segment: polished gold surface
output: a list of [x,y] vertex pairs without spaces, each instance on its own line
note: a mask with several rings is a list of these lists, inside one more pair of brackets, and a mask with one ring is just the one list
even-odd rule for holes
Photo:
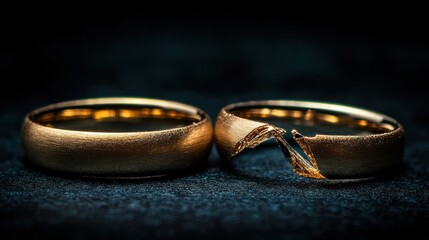
[[30,161],[48,169],[84,175],[112,177],[135,177],[165,175],[197,166],[205,161],[210,151],[213,132],[210,120],[207,114],[195,107],[175,102],[151,99],[131,98],[100,98],[65,102],[47,106],[36,110],[30,113],[25,117],[22,129],[22,141],[27,157]]
[[[403,153],[404,143],[404,134],[402,126],[395,120],[385,115],[361,109],[341,105],[322,103],[297,101],[270,100],[272,101],[256,101],[232,104],[227,106],[221,110],[216,121],[215,134],[216,143],[221,156],[225,159],[231,159],[247,148],[254,148],[263,142],[274,137],[292,166],[294,172],[301,176],[318,179],[331,178],[358,178],[375,176],[392,169],[400,165]],[[284,137],[286,130],[278,126],[279,121],[287,122],[293,137],[300,149],[295,149]],[[301,134],[294,128],[313,128],[316,132],[311,136],[305,136]],[[347,129],[342,132],[330,132],[335,128]],[[304,157],[296,150],[302,150]]]

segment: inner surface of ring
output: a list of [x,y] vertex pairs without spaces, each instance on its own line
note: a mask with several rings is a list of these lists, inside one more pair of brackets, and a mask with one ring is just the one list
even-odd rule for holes
[[204,117],[203,114],[180,111],[173,109],[168,109],[160,107],[150,106],[111,105],[97,105],[95,106],[81,106],[62,108],[46,111],[30,116],[31,120],[41,125],[54,128],[79,131],[102,132],[129,132],[152,131],[156,131],[182,127],[201,121]]
[[344,113],[333,112],[324,110],[310,109],[294,109],[290,107],[284,108],[278,106],[266,107],[238,107],[228,111],[239,117],[268,123],[288,130],[297,129],[304,135],[310,136],[318,134],[331,135],[367,135],[388,132],[398,128],[395,124],[385,121],[378,123],[362,118],[353,117]]

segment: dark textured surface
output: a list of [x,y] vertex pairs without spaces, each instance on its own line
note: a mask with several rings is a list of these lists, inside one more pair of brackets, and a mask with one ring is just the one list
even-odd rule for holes
[[[424,232],[429,218],[429,155],[427,97],[419,81],[428,79],[429,48],[425,44],[388,31],[383,34],[356,30],[347,32],[347,28],[333,28],[327,25],[306,25],[266,22],[254,25],[236,20],[215,24],[211,21],[204,27],[198,24],[156,22],[156,18],[152,21],[123,21],[118,25],[93,24],[88,27],[83,24],[55,35],[49,34],[49,27],[28,46],[22,47],[19,42],[2,54],[2,75],[13,83],[10,89],[2,88],[2,93],[13,92],[13,96],[2,95],[3,104],[0,119],[0,227],[2,235],[51,238],[139,238],[143,237],[276,238],[292,237],[381,238],[404,236],[411,231]],[[165,179],[122,181],[72,178],[45,172],[26,164],[20,145],[19,128],[25,113],[44,104],[71,99],[101,96],[131,96],[129,95],[177,100],[202,107],[214,118],[221,106],[240,100],[273,98],[314,100],[336,102],[372,109],[394,117],[405,125],[407,139],[403,171],[389,177],[364,181],[315,181],[294,176],[278,149],[262,148],[248,152],[237,161],[239,172],[221,168],[217,154],[213,151],[206,168],[188,175]]]

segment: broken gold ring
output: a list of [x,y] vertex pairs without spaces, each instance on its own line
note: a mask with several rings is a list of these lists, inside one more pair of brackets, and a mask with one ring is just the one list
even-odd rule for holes
[[[266,140],[274,138],[289,161],[295,173],[301,176],[318,179],[345,178],[361,178],[377,176],[387,171],[394,169],[399,166],[402,160],[404,145],[404,133],[401,123],[385,115],[370,111],[341,105],[315,102],[274,100],[267,101],[255,101],[232,104],[223,108],[218,115],[215,128],[215,139],[218,150],[222,158],[229,160],[247,148],[254,148]],[[296,130],[291,131],[292,135],[304,154],[300,154],[283,136],[287,132],[271,122],[286,121],[295,128],[313,128],[317,133],[313,136],[303,136]],[[320,134],[319,129],[337,127],[356,130],[356,134]]]
[[22,141],[27,157],[31,162],[48,169],[88,176],[117,177],[139,177],[164,175],[194,167],[204,162],[210,152],[213,132],[210,120],[207,114],[195,107],[176,102],[152,99],[136,98],[99,98],[64,102],[40,108],[30,113],[25,117],[22,129]]

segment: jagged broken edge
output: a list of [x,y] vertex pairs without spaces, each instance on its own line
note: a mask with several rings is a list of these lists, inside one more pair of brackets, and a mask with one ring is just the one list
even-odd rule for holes
[[234,157],[235,156],[247,148],[255,148],[255,147],[277,135],[282,135],[286,133],[284,129],[276,127],[270,124],[266,124],[258,127],[254,129],[250,132],[242,139],[235,144],[234,150],[231,154],[230,158]]
[[[294,138],[307,156],[309,161],[305,159],[294,149],[290,145],[282,136],[287,132],[283,129],[270,124],[266,124],[258,127],[249,132],[244,138],[237,142],[232,153],[231,152],[230,158],[234,157],[247,148],[254,148],[264,142],[274,137],[279,146],[292,167],[295,173],[301,176],[318,179],[326,179],[320,172],[315,159],[312,153],[310,148],[306,142],[304,137],[295,130],[292,131]],[[288,152],[290,156],[290,161],[287,155]]]
[[[298,175],[310,178],[321,179],[327,179],[320,172],[315,159],[309,147],[305,141],[305,138],[301,135],[295,130],[294,130],[294,138],[302,149],[309,160],[307,160],[300,155],[295,149],[291,147],[289,143],[282,137],[276,138],[277,143],[282,150],[286,158],[290,154],[290,158],[289,162],[292,167],[293,171]],[[295,136],[295,134],[299,134],[300,137]]]
[[291,132],[295,141],[296,141],[301,148],[304,152],[312,164],[316,169],[320,169],[319,168],[310,147],[307,143],[304,136],[297,131],[298,130],[293,129]]

